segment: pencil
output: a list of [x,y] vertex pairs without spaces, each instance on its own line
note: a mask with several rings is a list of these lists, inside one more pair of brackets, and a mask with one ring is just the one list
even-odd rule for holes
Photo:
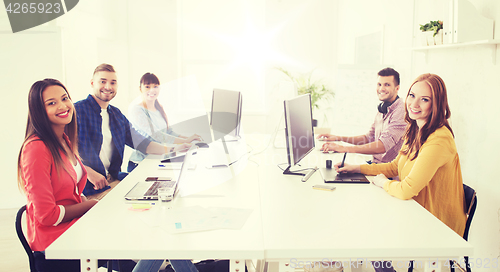
[[347,152],[345,152],[344,155],[342,162],[340,166],[340,168],[344,167],[344,163],[346,158]]

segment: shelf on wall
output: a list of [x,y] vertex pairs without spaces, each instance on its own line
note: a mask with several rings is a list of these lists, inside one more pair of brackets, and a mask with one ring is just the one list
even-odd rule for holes
[[496,65],[496,57],[497,45],[500,44],[500,40],[498,39],[495,39],[491,40],[483,40],[467,42],[459,43],[444,44],[440,45],[424,46],[411,48],[412,51],[421,52],[425,53],[426,63],[427,61],[427,54],[429,50],[445,49],[450,48],[456,48],[470,46],[484,45],[493,47],[492,48],[492,63]]
[[456,43],[437,45],[426,46],[416,47],[412,48],[413,51],[420,51],[437,49],[452,48],[463,47],[467,46],[480,45],[495,45],[500,44],[500,40],[496,39],[494,40],[485,40],[475,41],[460,43]]

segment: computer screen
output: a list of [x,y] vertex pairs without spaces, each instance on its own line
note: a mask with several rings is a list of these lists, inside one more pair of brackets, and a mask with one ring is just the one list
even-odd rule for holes
[[314,149],[315,145],[312,121],[312,116],[311,99],[310,94],[306,94],[284,101],[285,123],[285,130],[288,161],[288,168],[282,173],[287,174],[292,174],[303,175],[305,174],[291,172],[289,168],[299,163],[302,159]]
[[239,138],[242,106],[242,96],[241,92],[228,90],[214,89],[213,91],[211,113],[211,118],[210,122],[214,136],[214,140],[223,139],[226,135],[234,137],[233,139]]

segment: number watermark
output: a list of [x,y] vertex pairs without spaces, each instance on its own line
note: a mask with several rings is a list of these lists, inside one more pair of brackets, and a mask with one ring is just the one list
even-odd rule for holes
[[11,26],[13,33],[23,31],[45,23],[57,18],[63,15],[73,8],[78,4],[79,0],[4,0],[5,7]]

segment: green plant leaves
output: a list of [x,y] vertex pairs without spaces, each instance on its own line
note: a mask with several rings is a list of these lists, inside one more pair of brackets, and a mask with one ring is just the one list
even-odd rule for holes
[[286,75],[296,84],[298,93],[299,95],[306,94],[311,94],[311,104],[313,109],[319,109],[318,101],[323,100],[330,101],[334,96],[334,91],[328,88],[324,85],[317,82],[311,82],[312,71],[305,76],[295,77],[291,73],[287,71],[282,68],[275,68],[282,72]]
[[439,21],[430,21],[430,22],[423,25],[421,23],[419,29],[424,32],[427,31],[433,31],[434,33],[433,37],[434,36],[436,36],[439,30],[442,29],[443,29],[443,22],[438,20]]

